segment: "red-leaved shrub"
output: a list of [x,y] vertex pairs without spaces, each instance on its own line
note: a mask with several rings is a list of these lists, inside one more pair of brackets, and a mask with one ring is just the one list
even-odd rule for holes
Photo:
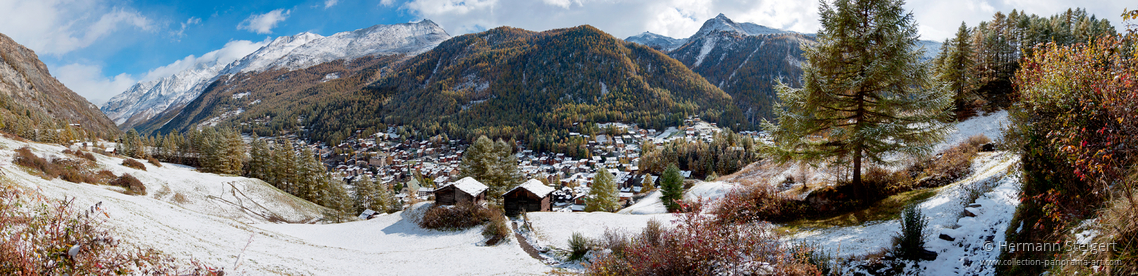
[[[191,260],[191,266],[182,266],[176,259],[154,250],[124,245],[95,218],[104,215],[97,204],[88,211],[74,212],[74,200],[65,200],[50,204],[32,205],[33,208],[25,208],[29,202],[12,187],[0,186],[0,233],[5,233],[5,237],[0,239],[0,275],[212,275],[222,275],[224,271],[199,264],[196,260]],[[76,247],[74,256],[68,253]]]
[[778,238],[771,233],[769,223],[721,223],[705,215],[697,208],[689,208],[686,213],[678,214],[673,228],[649,227],[643,232],[623,242],[611,241],[623,239],[621,235],[613,235],[602,243],[619,244],[619,248],[614,248],[607,254],[603,254],[588,266],[586,275],[803,275],[820,273],[815,267],[784,248]]

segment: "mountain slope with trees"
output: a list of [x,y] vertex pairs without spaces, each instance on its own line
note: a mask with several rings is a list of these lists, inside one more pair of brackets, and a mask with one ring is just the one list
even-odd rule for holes
[[[203,124],[233,127],[263,135],[272,135],[305,129],[308,138],[334,143],[350,136],[357,130],[373,133],[390,125],[411,125],[422,135],[448,134],[455,138],[471,139],[482,135],[540,142],[544,148],[576,152],[568,133],[591,123],[627,122],[653,128],[679,125],[688,116],[697,115],[709,121],[729,122],[738,118],[729,96],[675,60],[646,46],[625,42],[590,26],[540,32],[504,27],[451,39],[432,50],[405,60],[398,56],[351,61],[348,66],[340,62],[327,63],[298,71],[237,75],[230,80],[216,82],[168,123],[150,125],[143,133],[181,131]],[[326,79],[333,73],[338,73],[339,79]]]
[[[774,119],[773,105],[778,102],[774,87],[780,82],[797,84],[802,77],[803,45],[812,45],[816,39],[812,36],[776,30],[748,23],[737,23],[722,15],[708,20],[696,34],[687,39],[687,43],[669,52],[668,55],[678,60],[733,97],[735,103],[745,119],[742,126],[730,126],[736,129],[753,129],[764,119]],[[745,26],[755,26],[762,28],[763,32],[743,32]]]
[[66,87],[50,74],[47,68],[33,51],[19,44],[5,35],[0,34],[0,129],[33,140],[51,142],[62,142],[87,137],[110,137],[118,131],[114,124],[92,104]]

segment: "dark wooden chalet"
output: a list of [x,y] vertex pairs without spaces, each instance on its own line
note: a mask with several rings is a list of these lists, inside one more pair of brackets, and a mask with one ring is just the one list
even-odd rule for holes
[[523,212],[538,212],[551,210],[551,194],[555,191],[552,187],[547,186],[538,180],[531,179],[504,194],[504,210],[508,216],[513,216]]
[[467,203],[482,204],[485,200],[485,191],[489,188],[480,182],[470,177],[467,177],[448,184],[439,188],[434,191],[436,204],[441,205],[454,205],[465,202]]

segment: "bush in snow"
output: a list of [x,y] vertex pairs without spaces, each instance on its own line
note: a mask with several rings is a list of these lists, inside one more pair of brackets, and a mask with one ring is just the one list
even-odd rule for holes
[[452,231],[465,229],[479,225],[490,220],[495,214],[488,208],[467,203],[462,203],[452,206],[445,206],[435,205],[428,208],[418,222],[419,226],[425,229]]
[[147,157],[147,160],[148,162],[156,167],[162,167],[160,161],[153,157]]
[[138,195],[146,195],[146,187],[138,179],[134,177],[129,174],[124,173],[123,175],[108,184],[125,188],[127,194]]
[[920,259],[925,252],[924,245],[924,241],[928,220],[922,213],[915,203],[906,206],[902,212],[902,218],[901,223],[902,229],[899,237],[896,237],[897,244],[894,256],[905,259],[913,260]]
[[721,224],[747,223],[757,221],[789,221],[799,218],[803,214],[807,207],[805,203],[797,200],[791,199],[779,194],[773,186],[759,185],[743,186],[727,193],[711,211],[717,221]]
[[122,165],[128,167],[136,169],[145,171],[146,169],[145,165],[142,163],[136,160],[129,158],[125,158],[122,164]]
[[72,151],[69,149],[64,149],[62,153],[69,154],[86,159],[90,161],[96,161],[95,157],[91,153],[82,151],[83,150]]
[[483,236],[490,240],[486,243],[489,245],[493,245],[503,240],[508,239],[508,235],[512,233],[506,223],[507,221],[503,213],[497,208],[489,208],[490,215],[482,232]]
[[940,153],[938,158],[929,161],[923,173],[929,177],[921,183],[923,186],[930,187],[941,186],[952,182],[970,173],[972,161],[977,155],[980,148],[984,143],[978,143],[986,140],[990,141],[987,137],[981,136],[971,138],[959,144]]
[[582,259],[589,250],[591,245],[591,241],[580,233],[574,232],[571,236],[568,242],[569,245],[570,255],[568,259],[570,261],[574,261]]
[[49,160],[38,156],[31,152],[29,148],[25,147],[16,150],[14,161],[15,164],[29,168],[38,173],[45,179],[52,179],[59,177],[66,181],[78,183],[82,182],[91,183],[96,183],[100,182],[98,178],[89,171],[84,161],[60,158]]

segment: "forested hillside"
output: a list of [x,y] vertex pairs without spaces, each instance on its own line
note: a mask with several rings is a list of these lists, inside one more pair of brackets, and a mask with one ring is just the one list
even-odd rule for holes
[[198,97],[182,108],[168,110],[147,123],[137,127],[140,133],[169,133],[175,131],[184,132],[199,124],[209,125],[242,126],[245,131],[252,131],[265,136],[277,134],[282,130],[292,131],[305,124],[296,120],[301,116],[322,108],[321,103],[350,95],[377,77],[381,68],[406,57],[400,55],[378,57],[365,57],[348,62],[333,61],[299,70],[290,71],[282,69],[240,73],[220,79],[212,84]]
[[677,61],[645,46],[622,41],[590,26],[537,32],[505,27],[454,38],[423,54],[401,61],[404,56],[392,56],[348,62],[332,62],[299,71],[270,71],[254,74],[241,74],[217,82],[177,114],[163,114],[173,118],[163,125],[156,123],[142,129],[142,133],[184,131],[201,124],[237,127],[263,136],[305,128],[309,138],[336,143],[361,129],[373,133],[390,125],[413,125],[421,135],[447,134],[455,138],[470,138],[482,135],[497,137],[534,138],[547,149],[571,150],[568,133],[592,122],[628,122],[654,128],[679,125],[686,117],[694,115],[732,125],[740,120],[742,114],[730,105],[731,98]]
[[996,12],[992,19],[971,27],[962,24],[955,36],[947,40],[937,58],[933,61],[939,68],[938,78],[947,84],[955,96],[956,105],[962,116],[969,116],[974,109],[986,107],[990,110],[1009,107],[1013,101],[1013,78],[1020,67],[1021,59],[1037,51],[1035,46],[1050,42],[1062,45],[1089,42],[1098,37],[1115,34],[1115,30],[1106,19],[1099,19],[1082,9],[1070,10],[1046,17],[1015,11],[1007,14]]
[[112,137],[117,131],[113,123],[92,104],[66,87],[52,76],[45,65],[32,50],[21,45],[5,35],[0,34],[0,130],[38,141],[59,142],[88,137]]
[[726,122],[736,118],[721,115],[729,110],[730,97],[676,61],[648,47],[619,40],[591,26],[537,32],[505,27],[455,38],[401,65],[394,76],[382,79],[369,86],[366,92],[392,96],[386,123],[417,125],[429,133],[443,131],[456,137],[484,135],[500,137],[527,136],[536,132],[560,132],[561,138],[578,123],[615,121],[635,123],[651,128],[679,125],[688,115],[699,115],[708,120]]

